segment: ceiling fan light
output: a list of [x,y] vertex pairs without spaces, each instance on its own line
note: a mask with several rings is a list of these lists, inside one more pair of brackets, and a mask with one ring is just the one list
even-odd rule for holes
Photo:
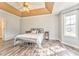
[[29,12],[29,8],[25,7],[23,7],[23,11]]

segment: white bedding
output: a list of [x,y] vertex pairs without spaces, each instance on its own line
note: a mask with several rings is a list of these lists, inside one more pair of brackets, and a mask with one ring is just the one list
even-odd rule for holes
[[21,34],[16,36],[15,38],[14,45],[16,44],[17,39],[26,40],[27,42],[27,40],[31,41],[35,41],[38,45],[40,48],[41,46],[41,44],[44,38],[44,33],[35,34],[31,33],[26,33],[28,34]]

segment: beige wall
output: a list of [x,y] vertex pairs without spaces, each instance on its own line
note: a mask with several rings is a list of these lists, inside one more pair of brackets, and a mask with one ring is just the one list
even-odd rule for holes
[[[60,29],[60,35],[61,33],[60,38],[62,41],[62,42],[66,44],[74,47],[79,48],[78,45],[79,47],[79,12],[78,8],[79,10],[79,5],[75,5],[77,6],[74,6],[65,10],[62,11],[59,15],[59,21],[60,21],[59,25]],[[64,30],[63,25],[63,14],[68,12],[68,13],[72,11],[75,10],[77,11],[77,21],[76,25],[78,26],[76,28],[77,32],[76,30],[77,36],[75,38],[70,36],[66,36],[63,34]]]
[[50,39],[54,39],[57,40],[58,38],[58,19],[57,15],[49,14],[45,15],[41,15],[37,16],[27,17],[21,18],[12,14],[10,14],[4,11],[0,10],[0,16],[4,18],[6,24],[4,25],[6,26],[5,31],[5,40],[8,40],[14,38],[14,36],[15,36],[20,33],[20,29],[21,31],[21,33],[25,33],[26,30],[30,30],[32,28],[44,28],[45,31],[49,31],[50,35]]
[[0,17],[2,17],[4,19],[5,23],[5,34],[4,32],[5,36],[4,38],[6,38],[3,40],[7,40],[11,39],[20,32],[20,17],[14,15],[4,11],[0,10]]
[[49,31],[50,37],[50,39],[57,40],[58,38],[58,19],[57,15],[49,14],[45,15],[41,15],[37,16],[27,17],[22,18],[21,23],[21,33],[25,33],[25,31],[30,30],[32,28],[44,28],[45,31]]

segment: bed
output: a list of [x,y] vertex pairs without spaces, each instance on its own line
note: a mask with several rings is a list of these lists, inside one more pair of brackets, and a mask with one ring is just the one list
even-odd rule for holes
[[[36,43],[38,47],[42,47],[42,45],[41,45],[44,38],[44,32],[39,30],[40,29],[35,29],[37,28],[33,29],[35,28],[31,29],[31,32],[29,33],[21,34],[16,36],[14,42],[14,47],[17,43],[28,42]],[[37,33],[37,31],[38,31],[38,32]]]

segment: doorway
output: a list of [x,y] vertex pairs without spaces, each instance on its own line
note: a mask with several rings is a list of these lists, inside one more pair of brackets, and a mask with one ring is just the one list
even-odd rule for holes
[[0,17],[0,48],[3,47],[3,42],[4,38],[5,26],[4,18],[2,17]]

